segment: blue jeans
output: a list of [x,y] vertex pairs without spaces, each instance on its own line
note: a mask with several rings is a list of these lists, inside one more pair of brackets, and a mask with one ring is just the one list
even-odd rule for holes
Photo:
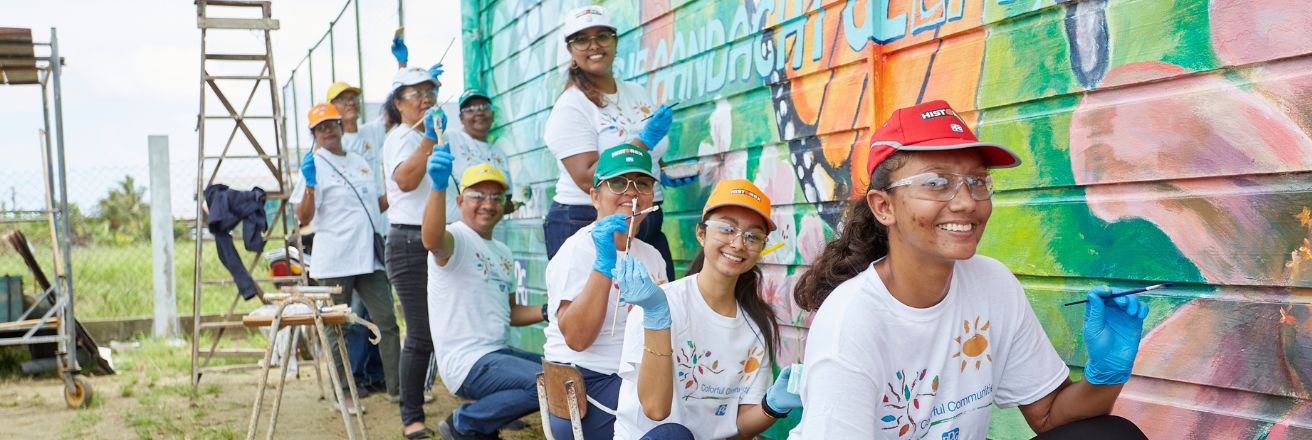
[[[384,384],[385,377],[379,348],[368,340],[371,335],[368,329],[362,325],[356,324],[350,324],[346,326],[345,337],[353,374],[357,387],[364,387],[376,384]],[[364,320],[371,321],[370,315],[362,300],[360,295],[353,295],[351,309]]]
[[[621,382],[621,378],[616,374],[603,374],[576,366],[582,376],[586,393],[591,399],[609,407],[612,411],[616,409]],[[615,417],[597,408],[592,402],[588,402],[587,414],[581,421],[583,434],[586,439],[613,439]],[[550,415],[550,427],[554,438],[563,439],[572,439],[572,431],[569,420]]]
[[665,423],[657,426],[646,433],[641,438],[641,440],[693,440],[694,436],[688,428],[682,425],[674,423]]
[[[596,220],[597,212],[595,208],[589,205],[564,205],[553,201],[543,224],[548,260],[552,259],[566,240],[579,230]],[[661,255],[666,265],[666,280],[676,280],[669,242],[661,228],[663,221],[663,212],[659,210],[646,216],[635,235],[640,240],[654,247]]]
[[482,356],[474,365],[455,395],[473,401],[459,406],[453,413],[453,428],[462,433],[494,434],[505,424],[537,411],[539,405],[536,384],[536,374],[542,371],[541,355],[508,348],[504,348]]

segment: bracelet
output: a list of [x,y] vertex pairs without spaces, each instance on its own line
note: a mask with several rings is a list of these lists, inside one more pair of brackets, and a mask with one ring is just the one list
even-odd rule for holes
[[791,411],[783,412],[779,412],[773,409],[768,403],[768,392],[767,395],[762,397],[761,406],[762,410],[770,417],[775,419],[779,419],[786,418]]
[[668,353],[662,354],[655,351],[644,345],[644,349],[646,352],[659,357],[670,357],[672,354],[672,349],[670,353]]
[[548,305],[549,304],[543,304],[541,307],[541,313],[542,321],[545,322],[549,322]]

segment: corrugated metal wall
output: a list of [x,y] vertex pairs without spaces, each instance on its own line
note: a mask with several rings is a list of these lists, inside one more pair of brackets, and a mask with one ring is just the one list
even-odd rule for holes
[[[790,300],[792,283],[837,227],[842,201],[865,188],[861,170],[871,125],[881,123],[893,109],[925,100],[948,99],[984,139],[1010,145],[1027,164],[995,173],[1000,189],[980,253],[1002,259],[1020,277],[1048,334],[1069,364],[1077,367],[1085,361],[1079,335],[1083,311],[1058,306],[1093,285],[1133,286],[1172,280],[1179,288],[1147,296],[1153,308],[1135,372],[1115,411],[1138,422],[1154,438],[1312,438],[1312,290],[1310,235],[1312,191],[1312,6],[1296,0],[1092,0],[1063,2],[1011,0],[689,1],[605,1],[622,33],[615,68],[618,75],[646,85],[657,102],[680,102],[666,160],[695,158],[712,165],[699,184],[667,192],[665,227],[678,261],[691,257],[695,217],[715,179],[737,177],[751,178],[774,199],[782,249],[765,258],[766,294],[786,327],[782,363],[800,355],[808,318]],[[512,155],[518,198],[528,203],[500,232],[515,251],[531,301],[542,302],[545,261],[541,219],[550,203],[557,170],[540,134],[565,77],[558,17],[582,2],[550,0],[463,0],[466,82],[487,88],[497,109],[496,143]],[[1027,431],[1015,412],[998,412],[993,432],[1001,438]],[[540,350],[542,335],[535,329],[518,333],[518,344]]]

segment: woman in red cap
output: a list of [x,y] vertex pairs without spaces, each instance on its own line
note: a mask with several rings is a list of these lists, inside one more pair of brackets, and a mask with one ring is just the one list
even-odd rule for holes
[[703,250],[694,258],[687,277],[657,287],[640,261],[622,258],[613,273],[625,302],[639,307],[630,310],[619,371],[622,380],[614,438],[629,439],[752,438],[802,404],[798,395],[787,390],[792,370],[787,367],[773,383],[771,375],[778,332],[773,310],[759,295],[760,270],[755,266],[775,224],[770,218],[770,200],[760,189],[745,179],[719,181],[711,193],[695,235]]
[[1017,155],[996,144],[980,142],[946,102],[934,101],[895,111],[873,137],[867,169],[871,183],[864,199],[852,202],[839,238],[827,244],[821,256],[799,280],[794,292],[798,305],[816,312],[808,336],[800,395],[807,409],[790,438],[817,439],[848,438],[986,438],[992,406],[1018,407],[1028,423],[1043,438],[1145,438],[1135,424],[1108,414],[1131,372],[1148,307],[1133,295],[1105,298],[1114,292],[1102,286],[1088,291],[1083,340],[1089,356],[1082,381],[1069,380],[1069,369],[1048,340],[1015,276],[999,261],[974,253],[992,211],[993,182],[988,169],[1019,166]]

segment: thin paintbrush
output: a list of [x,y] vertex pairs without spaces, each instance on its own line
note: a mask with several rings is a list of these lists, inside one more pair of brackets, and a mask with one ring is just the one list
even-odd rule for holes
[[[1127,290],[1103,297],[1101,299],[1111,299],[1144,292],[1149,291],[1172,287],[1174,283],[1168,282],[1169,283],[1164,283],[1136,289]],[[1065,303],[1064,306],[1070,306],[1089,302],[1087,298],[1084,300],[1076,301]]]

